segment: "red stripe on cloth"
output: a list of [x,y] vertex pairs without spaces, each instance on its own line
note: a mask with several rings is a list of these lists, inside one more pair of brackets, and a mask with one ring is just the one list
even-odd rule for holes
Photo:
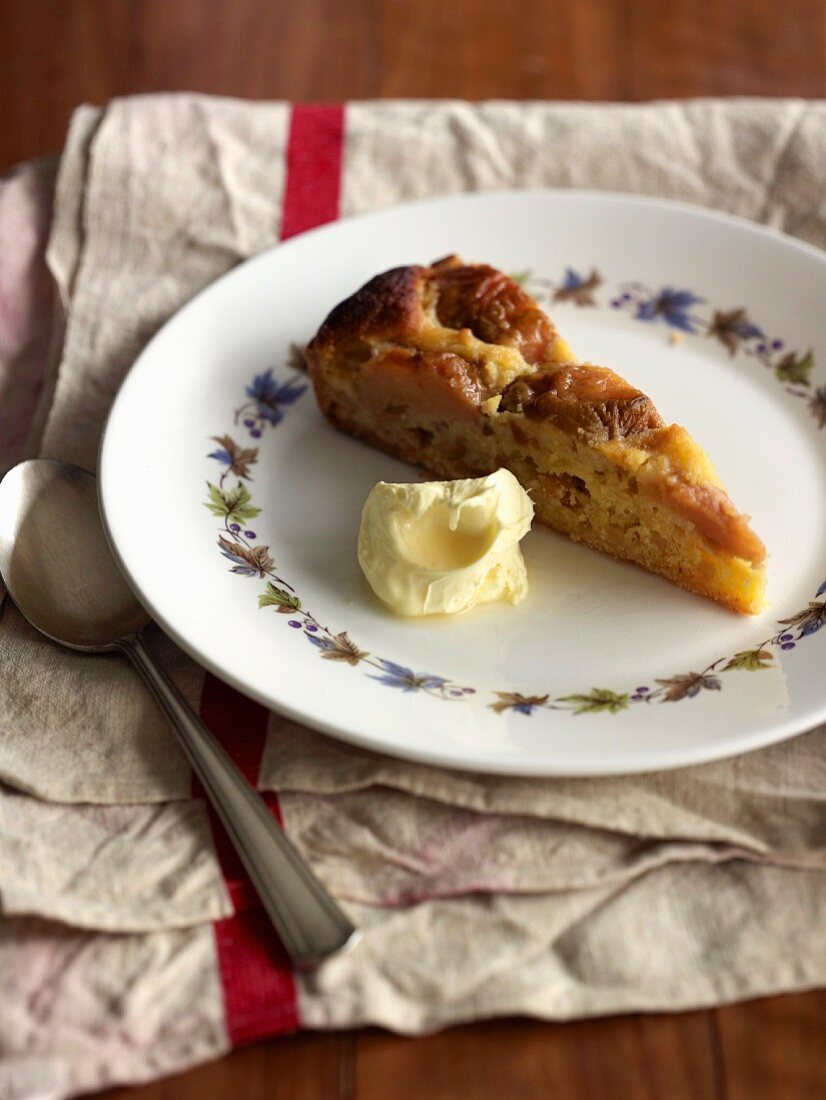
[[344,108],[342,104],[330,105],[297,105],[292,108],[286,162],[286,177],[280,237],[285,240],[297,234],[334,220],[338,218],[344,129]]
[[265,707],[241,694],[227,684],[208,673],[205,678],[200,699],[200,716],[245,776],[253,785],[257,784],[267,730],[268,712]]
[[289,961],[278,940],[264,911],[259,907],[214,924],[219,973],[223,989],[225,1018],[228,1035],[234,1045],[265,1036],[275,1035],[297,1030],[300,1025],[297,1008],[296,992]]
[[[216,851],[235,915],[214,925],[217,960],[223,992],[226,1027],[232,1044],[295,1030],[300,1026],[296,989],[290,963],[223,828],[211,812]],[[281,240],[338,218],[344,125],[344,107],[340,106],[296,106],[292,108],[286,157],[286,176],[282,210]],[[205,676],[200,705],[201,717],[250,781],[257,786],[266,738],[268,711],[209,674]],[[277,795],[269,791],[262,794],[273,816],[282,824]]]
[[[253,785],[257,785],[266,737],[268,716],[266,708],[244,696],[210,674],[206,674],[200,700],[200,716],[245,776]],[[235,850],[212,808],[208,807],[216,851],[227,890],[236,912],[258,905],[257,897]],[[193,794],[204,799],[206,794],[195,776],[193,782]]]
[[[208,807],[216,854],[235,915],[214,925],[217,961],[223,996],[226,1028],[232,1044],[295,1030],[298,1026],[296,990],[289,961],[230,840],[213,810]],[[200,716],[251,783],[257,784],[268,724],[268,710],[207,673],[201,691]],[[276,793],[264,792],[263,797],[274,817],[282,824]],[[205,795],[196,778],[193,783],[193,794],[199,798]]]

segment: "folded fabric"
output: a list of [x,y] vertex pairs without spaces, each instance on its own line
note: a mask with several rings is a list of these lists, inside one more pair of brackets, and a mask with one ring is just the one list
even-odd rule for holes
[[[151,641],[163,663],[283,822],[285,829],[365,932],[360,947],[309,976],[292,974],[227,843],[193,793],[192,776],[155,705],[125,663],[63,651],[40,638],[7,603],[0,625],[0,1093],[59,1097],[114,1081],[142,1081],[218,1055],[235,1042],[300,1027],[346,1027],[371,1022],[413,1034],[457,1021],[514,1013],[561,1019],[607,1012],[685,1008],[824,983],[826,952],[819,915],[826,897],[823,730],[740,758],[656,775],[587,780],[522,780],[444,771],[351,748],[263,710],[204,673],[156,630]],[[25,217],[7,214],[25,193],[0,184],[0,241],[14,238],[15,249],[0,249],[0,291],[16,304],[11,328],[0,311],[0,424],[15,427],[0,464],[31,450],[94,467],[103,421],[124,374],[148,338],[191,295],[241,259],[333,217],[432,194],[504,187],[579,186],[679,197],[749,216],[820,244],[826,243],[826,206],[821,183],[826,143],[826,104],[794,101],[712,101],[642,106],[432,102],[382,102],[305,108],[166,95],[125,100],[76,112],[61,161],[47,257],[67,323],[55,322],[41,261],[50,206],[48,174],[28,186]]]
[[50,158],[21,165],[0,179],[0,346],[0,473],[17,461],[25,451],[43,385],[44,373],[51,348],[61,333],[59,313],[54,309],[54,284],[43,258],[51,225],[57,161]]
[[[348,904],[348,912],[365,931],[358,948],[309,975],[287,976],[283,963],[263,946],[228,975],[215,948],[229,934],[242,943],[266,944],[267,925],[254,910],[217,925],[130,935],[80,932],[42,921],[7,919],[0,926],[0,1035],[7,1060],[0,1061],[0,1085],[23,1073],[53,1081],[55,1097],[120,1081],[144,1081],[224,1053],[232,1043],[256,1036],[262,1017],[272,1035],[295,1027],[342,1028],[374,1023],[411,1035],[468,1020],[515,1014],[562,1020],[584,1015],[695,1008],[776,991],[807,988],[826,965],[821,913],[826,899],[826,876],[734,862],[717,867],[701,864],[665,865],[628,884],[555,894],[470,896],[390,910]],[[31,1097],[42,1093],[22,1090],[9,1095]]]

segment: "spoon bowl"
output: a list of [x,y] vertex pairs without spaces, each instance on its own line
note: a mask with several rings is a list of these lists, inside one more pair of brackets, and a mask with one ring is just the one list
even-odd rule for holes
[[99,514],[96,478],[86,470],[53,460],[30,460],[15,467],[0,481],[0,571],[8,592],[23,615],[35,628],[61,644],[75,649],[98,651],[113,648],[117,640],[141,630],[150,620],[123,578],[109,547]]

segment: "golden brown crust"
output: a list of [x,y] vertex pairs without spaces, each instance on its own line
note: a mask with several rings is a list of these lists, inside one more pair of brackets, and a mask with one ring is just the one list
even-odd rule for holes
[[422,323],[422,293],[425,277],[430,270],[416,265],[391,269],[372,278],[354,294],[341,302],[331,311],[308,349],[312,353],[317,353],[341,342],[392,340],[402,344],[414,337]]

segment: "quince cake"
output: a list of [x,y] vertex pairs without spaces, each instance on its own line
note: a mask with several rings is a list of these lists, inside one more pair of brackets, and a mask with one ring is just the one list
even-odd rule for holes
[[450,256],[429,266],[403,266],[378,275],[333,309],[308,347],[309,372],[320,407],[331,424],[399,458],[425,467],[441,478],[478,477],[507,467],[531,494],[538,519],[575,540],[643,568],[742,613],[757,613],[763,603],[765,547],[725,492],[707,455],[680,425],[666,425],[650,398],[608,368],[576,361],[549,319],[522,287],[499,270]]

